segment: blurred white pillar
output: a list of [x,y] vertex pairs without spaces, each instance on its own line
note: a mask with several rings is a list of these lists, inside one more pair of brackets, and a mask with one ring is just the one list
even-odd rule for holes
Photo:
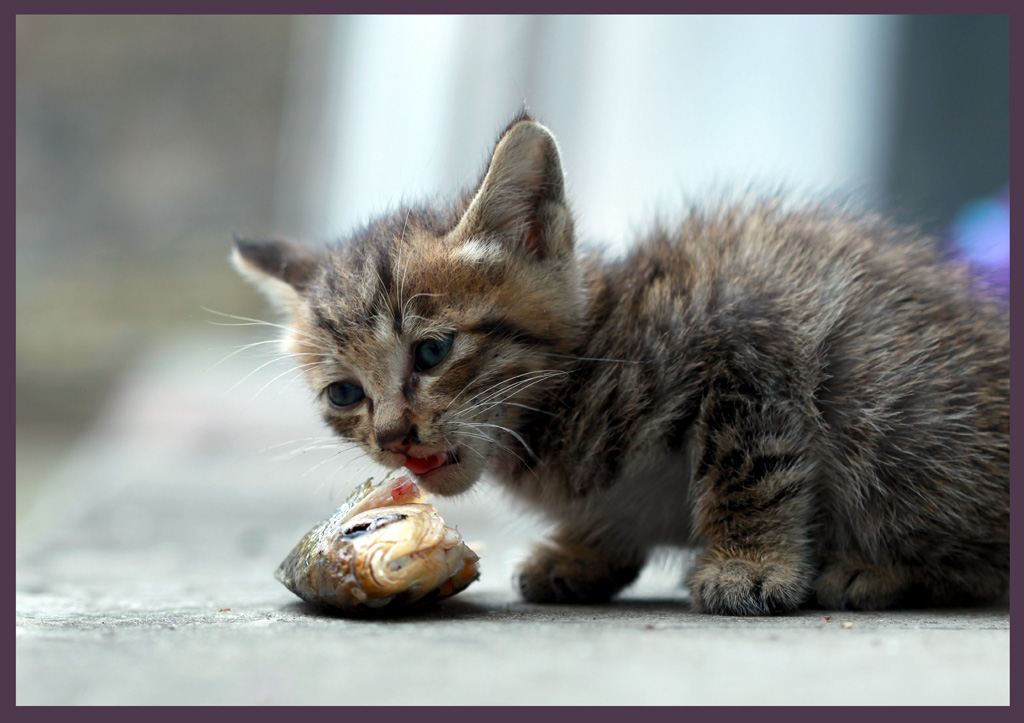
[[880,181],[897,18],[869,16],[530,17],[431,16],[421,17],[297,18],[293,91],[282,149],[281,228],[318,239],[334,238],[402,200],[447,193],[473,181],[482,168],[496,133],[523,103],[559,137],[581,236],[619,247],[656,211],[671,215],[709,191],[787,188],[798,194],[855,190],[870,197]]

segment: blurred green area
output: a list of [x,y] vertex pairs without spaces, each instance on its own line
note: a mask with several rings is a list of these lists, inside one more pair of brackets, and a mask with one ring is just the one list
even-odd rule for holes
[[119,373],[149,344],[183,327],[205,327],[214,318],[201,307],[242,314],[262,313],[258,298],[235,275],[227,261],[232,235],[270,232],[274,207],[274,188],[292,18],[279,16],[21,16],[16,20],[16,211],[16,377],[18,511],[22,510],[38,480],[46,475],[100,407]]

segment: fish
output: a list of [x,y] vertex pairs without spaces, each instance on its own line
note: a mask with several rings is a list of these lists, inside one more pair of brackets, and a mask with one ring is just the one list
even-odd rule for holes
[[303,600],[315,606],[353,614],[405,610],[457,594],[479,578],[478,556],[466,545],[457,529],[447,526],[434,506],[423,502],[422,492],[409,477],[402,477],[379,484],[368,480],[357,488],[334,514],[311,529],[282,562],[275,572],[276,579]]

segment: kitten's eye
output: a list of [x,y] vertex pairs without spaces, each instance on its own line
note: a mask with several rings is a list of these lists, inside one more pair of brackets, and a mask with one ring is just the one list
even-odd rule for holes
[[334,406],[340,408],[350,406],[362,400],[365,396],[364,391],[359,386],[346,382],[336,382],[329,385],[326,391],[329,402]]
[[437,366],[448,356],[453,343],[454,335],[450,334],[445,337],[428,339],[420,342],[416,347],[414,353],[414,360],[416,371],[427,371]]

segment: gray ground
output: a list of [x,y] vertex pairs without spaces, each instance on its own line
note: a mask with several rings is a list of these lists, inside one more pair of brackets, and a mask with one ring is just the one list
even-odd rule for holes
[[22,704],[671,704],[872,704],[1005,705],[1009,703],[1009,612],[1007,608],[869,613],[806,612],[775,618],[731,619],[693,614],[678,583],[686,558],[668,558],[653,567],[616,603],[603,606],[549,607],[522,603],[510,588],[511,571],[544,527],[515,509],[492,487],[462,501],[437,503],[442,513],[481,554],[482,579],[456,598],[398,620],[364,621],[317,615],[276,582],[271,572],[310,525],[333,511],[353,485],[373,473],[332,450],[313,450],[280,459],[322,433],[299,384],[288,384],[287,366],[271,365],[231,388],[261,361],[245,353],[212,366],[243,339],[231,329],[208,343],[171,340],[135,364],[99,421],[19,518],[17,560],[17,703]]

